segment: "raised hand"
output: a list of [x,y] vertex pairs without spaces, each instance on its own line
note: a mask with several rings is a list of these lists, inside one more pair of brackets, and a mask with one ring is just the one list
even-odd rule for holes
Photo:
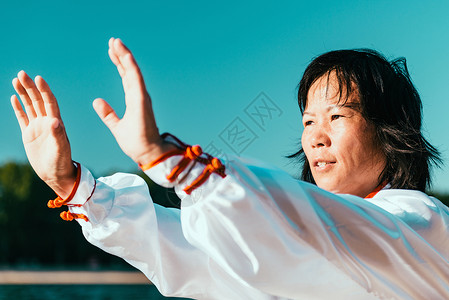
[[170,150],[175,147],[170,144],[164,143],[160,137],[154,116],[150,97],[146,89],[143,77],[139,68],[130,50],[124,45],[120,39],[111,38],[109,41],[109,55],[112,61],[116,66],[121,77],[125,95],[126,110],[124,116],[120,119],[108,103],[102,99],[96,99],[93,103],[93,107],[101,119],[111,131],[122,150],[138,164],[144,165],[149,163],[165,152]]
[[70,145],[68,140],[63,122],[60,115],[58,104],[48,85],[41,76],[37,76],[34,82],[24,71],[20,71],[12,83],[23,104],[23,108],[16,95],[11,96],[11,103],[16,115],[21,130],[24,147],[28,158],[31,165],[39,177],[44,181],[60,196],[64,198],[69,195],[76,179],[76,170],[72,162]]

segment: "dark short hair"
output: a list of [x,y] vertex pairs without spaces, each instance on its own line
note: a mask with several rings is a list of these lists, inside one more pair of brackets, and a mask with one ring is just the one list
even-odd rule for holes
[[[303,113],[307,103],[307,93],[315,81],[324,76],[336,75],[339,87],[340,103],[344,103],[356,90],[360,98],[362,115],[366,120],[374,125],[377,142],[386,158],[386,165],[378,181],[391,183],[391,188],[404,189],[412,189],[424,191],[426,187],[430,185],[430,168],[432,164],[439,165],[441,161],[439,152],[423,136],[421,132],[422,122],[422,103],[419,95],[411,80],[406,64],[405,58],[400,58],[389,61],[381,54],[371,49],[354,49],[333,51],[317,56],[307,67],[299,84],[298,91],[298,101],[301,112]],[[315,184],[310,167],[304,152],[302,148],[297,152],[287,157],[299,159],[302,165],[301,179]]]

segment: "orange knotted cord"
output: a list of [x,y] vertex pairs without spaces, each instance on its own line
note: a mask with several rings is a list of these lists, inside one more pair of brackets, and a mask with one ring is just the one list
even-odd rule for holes
[[[188,166],[193,161],[202,163],[206,166],[201,175],[183,190],[188,194],[189,194],[204,183],[212,173],[216,173],[223,178],[226,177],[225,171],[225,167],[219,159],[215,158],[209,154],[203,152],[201,147],[198,145],[191,146],[184,143],[174,136],[169,133],[163,133],[160,138],[165,139],[168,137],[172,138],[177,143],[173,143],[179,148],[167,152],[148,164],[138,166],[144,171],[145,171],[173,156],[179,155],[183,155],[183,157],[171,171],[170,174],[166,177],[170,182],[174,182],[179,176]],[[186,179],[187,175],[186,176],[179,181]],[[193,164],[188,172],[193,168]]]
[[76,179],[71,191],[70,195],[65,199],[63,199],[58,195],[56,199],[48,201],[47,206],[50,208],[55,208],[60,207],[71,201],[75,194],[79,185],[81,177],[81,168],[79,163],[75,162],[73,162],[76,166],[77,170]]
[[184,150],[182,149],[175,149],[165,153],[160,156],[155,160],[147,164],[143,165],[139,165],[139,167],[143,170],[141,171],[145,171],[151,168],[172,156],[184,154]]
[[[78,188],[80,182],[81,176],[81,167],[79,163],[77,162],[72,162],[76,165],[77,171],[76,179],[71,191],[70,195],[65,199],[63,199],[58,195],[56,199],[48,201],[47,206],[50,208],[58,208],[62,206],[63,205],[67,205],[73,198]],[[60,215],[63,220],[70,221],[74,219],[80,218],[86,220],[87,222],[88,218],[85,215],[81,214],[73,214],[67,211],[65,211],[60,214]]]
[[87,216],[83,215],[85,214],[80,214],[72,213],[69,211],[64,211],[60,213],[60,216],[63,220],[67,221],[71,221],[75,219],[82,219],[86,221],[87,223],[88,219]]
[[203,171],[191,184],[184,188],[184,192],[188,193],[186,194],[191,194],[193,190],[194,190],[199,187],[209,178],[211,174],[215,172],[224,178],[225,176],[224,171],[225,167],[224,166],[219,159],[213,157],[209,164],[208,163]]
[[145,171],[153,167],[169,158],[173,156],[179,155],[183,155],[186,149],[186,148],[190,146],[186,144],[181,141],[176,137],[173,135],[169,133],[165,133],[161,134],[161,139],[166,139],[168,136],[176,141],[175,145],[179,148],[164,153],[156,159],[148,164],[142,165],[139,164],[139,167],[143,170],[141,171]]
[[[60,215],[61,218],[66,221],[71,221],[75,219],[82,219],[88,222],[89,220],[87,216],[83,214],[79,214],[73,213],[69,211],[62,211]],[[86,202],[90,200],[94,193],[96,188],[96,179],[94,182],[94,186],[90,195],[86,200]],[[81,206],[83,205],[75,204],[77,205],[72,205],[75,206]]]
[[200,146],[199,145],[195,145],[193,146],[189,146],[185,149],[184,156],[178,164],[173,168],[171,172],[166,178],[171,182],[175,181],[180,174],[185,170],[190,162],[197,159],[203,152]]

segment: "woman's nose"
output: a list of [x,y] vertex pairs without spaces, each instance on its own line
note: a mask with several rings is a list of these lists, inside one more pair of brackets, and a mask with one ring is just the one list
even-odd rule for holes
[[316,126],[313,131],[311,141],[311,145],[313,148],[328,147],[331,145],[331,141],[328,132],[326,128],[320,126]]

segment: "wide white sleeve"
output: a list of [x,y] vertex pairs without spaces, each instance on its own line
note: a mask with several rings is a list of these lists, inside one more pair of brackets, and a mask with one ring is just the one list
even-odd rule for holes
[[153,203],[146,184],[142,178],[131,174],[118,173],[112,176],[95,179],[86,167],[81,167],[81,179],[75,195],[68,205],[72,213],[83,214],[88,217],[88,221],[79,220],[84,235],[89,242],[105,251],[122,258],[145,274],[158,288],[161,293],[167,296],[189,297],[197,299],[273,299],[227,274],[219,266],[200,250],[190,244],[184,237],[181,226],[179,209],[165,208]]
[[[183,192],[186,185],[200,174],[205,167],[197,164],[180,176],[188,179],[181,182],[174,182],[175,189],[182,200],[181,219],[184,234],[189,242],[203,251],[233,276],[266,293],[293,299],[370,299],[369,297],[412,299],[449,299],[449,255],[447,211],[443,209],[433,215],[434,219],[416,218],[417,226],[426,228],[427,233],[434,231],[431,227],[438,223],[438,227],[445,235],[443,244],[431,243],[409,223],[405,222],[400,216],[358,197],[346,195],[335,195],[320,189],[313,185],[295,180],[283,171],[256,163],[244,164],[236,159],[226,164],[226,175],[225,179],[213,173],[206,182],[189,195]],[[159,184],[164,184],[164,178],[180,158],[172,157],[145,172]],[[427,210],[439,210],[427,206]],[[435,221],[436,217],[447,221]]]

